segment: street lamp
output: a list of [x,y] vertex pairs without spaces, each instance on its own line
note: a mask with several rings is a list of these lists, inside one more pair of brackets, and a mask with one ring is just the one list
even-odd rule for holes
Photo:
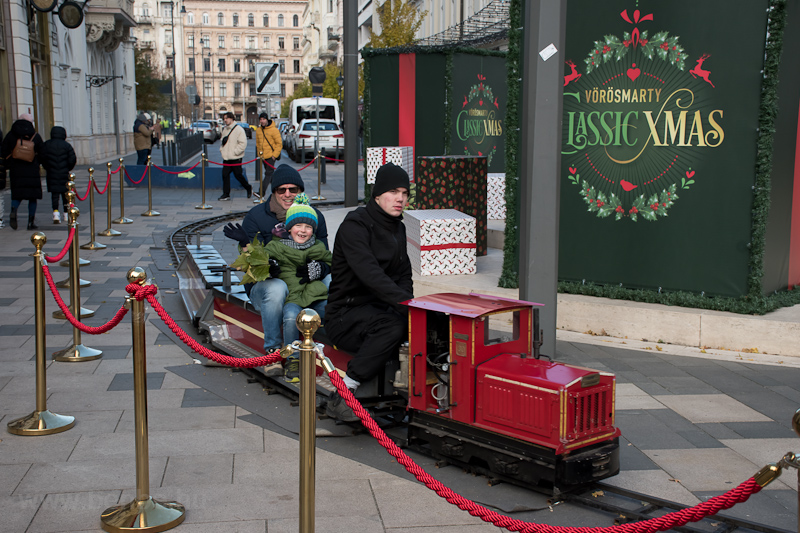
[[337,83],[339,87],[339,94],[337,99],[340,101],[340,105],[342,103],[341,100],[341,95],[344,81],[344,77],[340,74],[336,79]]
[[172,86],[173,92],[172,113],[172,117],[173,139],[175,139],[176,131],[177,107],[177,88],[176,65],[176,46],[174,34],[174,8],[175,4],[171,1],[169,3],[170,8],[171,28],[172,52],[172,65],[173,81]]
[[215,83],[213,66],[212,59],[212,54],[210,50],[208,53],[210,69],[211,70],[212,82],[211,94],[212,102],[212,119],[216,120],[216,111],[214,97],[214,85]]

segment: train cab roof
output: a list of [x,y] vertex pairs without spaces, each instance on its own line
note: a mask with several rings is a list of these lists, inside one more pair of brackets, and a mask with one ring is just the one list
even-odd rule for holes
[[451,314],[468,318],[476,318],[488,314],[518,309],[522,307],[541,307],[543,304],[474,293],[467,294],[451,293],[440,293],[414,298],[403,303],[409,307]]

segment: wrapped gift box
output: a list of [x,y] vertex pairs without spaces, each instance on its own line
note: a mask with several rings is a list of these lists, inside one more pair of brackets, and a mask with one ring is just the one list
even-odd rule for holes
[[375,182],[375,176],[379,168],[383,165],[390,162],[399,166],[407,172],[411,181],[414,182],[414,162],[413,147],[367,147],[367,183],[372,184]]
[[413,270],[422,275],[476,274],[476,219],[453,209],[434,209],[432,210],[409,210],[404,213],[403,221],[406,227],[409,257]]
[[493,220],[505,220],[506,216],[505,191],[505,173],[488,173],[488,179],[487,192],[488,196],[487,209],[487,218]]
[[455,209],[476,219],[476,252],[478,256],[486,255],[487,251],[487,158],[482,156],[446,156],[432,157],[422,156],[417,158],[414,208],[419,209]]

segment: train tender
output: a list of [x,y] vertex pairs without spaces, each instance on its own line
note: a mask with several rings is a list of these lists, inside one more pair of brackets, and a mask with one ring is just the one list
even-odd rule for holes
[[[358,387],[357,398],[377,413],[399,413],[408,430],[401,443],[441,460],[487,475],[491,480],[507,481],[554,494],[619,473],[619,429],[614,426],[615,375],[553,361],[539,354],[538,304],[484,295],[444,293],[419,297],[405,302],[409,309],[409,342],[400,349],[399,359],[388,364],[384,376]],[[178,271],[183,300],[194,323],[215,348],[234,356],[251,357],[262,355],[261,318],[240,286],[231,286],[231,276],[222,257],[210,246],[189,246]],[[329,344],[321,329],[315,341],[325,344],[324,351],[342,375],[351,356]],[[297,386],[283,381],[280,365],[257,368],[278,387],[291,391]],[[317,381],[318,397],[323,401],[334,390],[318,362]]]

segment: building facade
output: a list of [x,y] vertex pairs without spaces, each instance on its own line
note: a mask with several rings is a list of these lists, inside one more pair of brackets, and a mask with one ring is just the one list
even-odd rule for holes
[[53,12],[43,13],[32,8],[28,0],[4,0],[0,6],[0,128],[5,134],[20,114],[29,113],[34,116],[36,129],[47,140],[52,127],[57,125],[65,128],[78,157],[78,164],[95,164],[132,151],[133,123],[136,115],[133,49],[128,30],[134,25],[132,0],[95,0],[84,6],[84,22],[76,29],[66,29]]
[[[137,44],[151,59],[151,64],[171,78],[173,46],[178,60],[175,65],[176,78],[182,86],[194,85],[201,102],[193,112],[197,118],[217,119],[230,110],[240,119],[255,125],[259,113],[269,107],[271,115],[277,116],[282,102],[303,78],[301,42],[303,38],[302,19],[306,4],[305,0],[282,0],[267,2],[251,0],[186,0],[173,5],[170,1],[137,0],[135,9],[140,27],[136,29]],[[280,74],[280,94],[268,96],[257,94],[257,80],[256,63],[277,63]]]
[[303,74],[306,78],[310,69],[317,66],[323,66],[327,63],[332,62],[341,66],[343,62],[342,43],[341,37],[343,33],[343,2],[339,0],[309,0],[303,15],[303,25],[304,31],[302,43],[303,49]]

